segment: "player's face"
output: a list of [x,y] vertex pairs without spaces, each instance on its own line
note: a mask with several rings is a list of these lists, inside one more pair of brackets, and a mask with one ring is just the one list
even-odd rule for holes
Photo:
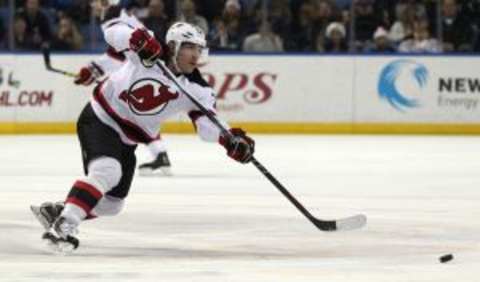
[[191,73],[198,66],[198,62],[201,56],[202,51],[202,47],[198,45],[190,43],[183,43],[178,53],[177,60],[177,65],[182,73]]

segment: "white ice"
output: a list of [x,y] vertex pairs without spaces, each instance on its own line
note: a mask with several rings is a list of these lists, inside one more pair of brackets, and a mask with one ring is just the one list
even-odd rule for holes
[[[0,281],[209,281],[353,281],[357,282],[454,281],[480,282],[480,137],[352,136],[308,136],[254,135],[257,142],[257,158],[317,217],[329,219],[364,213],[370,218],[367,227],[361,230],[339,233],[325,233],[318,230],[308,221],[251,165],[241,165],[229,160],[220,146],[201,142],[195,135],[166,135],[175,176],[168,178],[143,178],[136,176],[124,212],[116,217],[101,218],[81,224],[79,237],[82,243],[77,252],[68,256],[53,255],[46,250],[40,240],[42,229],[29,210],[29,204],[64,199],[74,180],[82,174],[79,147],[75,136],[0,136]],[[451,252],[456,258],[448,264],[440,264],[437,257]],[[139,163],[149,158],[145,148],[138,149]]]

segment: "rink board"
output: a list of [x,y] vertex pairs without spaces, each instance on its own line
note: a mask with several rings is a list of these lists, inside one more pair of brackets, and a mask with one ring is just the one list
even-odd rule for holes
[[[479,96],[480,92],[480,82],[475,71],[480,65],[480,58],[463,56],[300,56],[255,55],[233,56],[212,56],[202,70],[206,79],[216,91],[218,114],[230,123],[241,126],[252,132],[277,133],[407,133],[480,134]],[[70,78],[46,71],[40,55],[0,55],[0,133],[70,133],[75,131],[75,121],[84,105],[88,102],[92,87],[75,86]],[[74,55],[52,54],[52,65],[73,72],[97,55]],[[193,128],[185,116],[174,116],[163,127],[164,132],[191,133]]]

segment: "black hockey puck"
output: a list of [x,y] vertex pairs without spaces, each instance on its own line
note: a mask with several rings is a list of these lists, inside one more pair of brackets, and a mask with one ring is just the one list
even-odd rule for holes
[[445,263],[450,261],[454,258],[452,254],[448,254],[441,256],[439,259],[441,263]]

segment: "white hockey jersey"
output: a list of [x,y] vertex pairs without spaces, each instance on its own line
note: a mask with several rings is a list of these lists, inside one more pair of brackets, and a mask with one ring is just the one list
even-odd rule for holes
[[[112,72],[104,82],[95,88],[91,103],[94,111],[101,121],[113,128],[120,136],[123,142],[127,144],[149,143],[157,138],[161,124],[170,117],[180,112],[187,113],[193,121],[198,133],[203,140],[213,142],[218,141],[221,131],[204,115],[197,108],[163,73],[158,66],[147,68],[142,64],[136,53],[129,50],[129,40],[132,33],[137,27],[135,21],[139,22],[133,16],[133,21],[128,22],[115,19],[104,23],[102,27],[104,31],[105,39],[111,47],[123,53],[126,59],[118,70]],[[177,77],[182,86],[213,114],[215,114],[215,98],[213,90],[201,77],[200,72],[196,70],[191,74]]]
[[[107,75],[114,71],[118,69],[125,63],[127,59],[125,55],[126,50],[117,50],[111,46],[109,46],[106,52],[99,57],[95,59],[91,62],[92,66],[96,68],[96,69],[100,75]],[[109,19],[102,23],[101,27],[104,34],[106,30],[115,25],[121,24],[129,26],[135,29],[138,28],[142,28],[146,29],[144,25],[134,16],[129,14],[123,9],[120,10],[118,7],[112,7],[113,11],[110,11],[111,14]]]

